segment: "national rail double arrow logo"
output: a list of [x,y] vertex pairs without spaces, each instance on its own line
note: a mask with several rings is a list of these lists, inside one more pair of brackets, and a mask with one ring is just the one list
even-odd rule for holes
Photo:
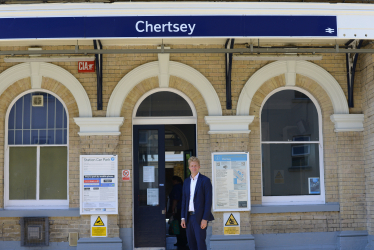
[[332,32],[333,34],[335,30],[331,28],[327,27],[329,28],[325,29],[325,33],[326,32],[331,34]]

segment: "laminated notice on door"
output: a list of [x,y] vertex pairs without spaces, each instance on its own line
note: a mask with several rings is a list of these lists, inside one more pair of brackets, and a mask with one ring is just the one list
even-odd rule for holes
[[159,204],[159,189],[157,188],[148,188],[147,191],[147,205],[154,206],[160,205]]
[[155,167],[153,166],[143,166],[143,182],[155,182]]

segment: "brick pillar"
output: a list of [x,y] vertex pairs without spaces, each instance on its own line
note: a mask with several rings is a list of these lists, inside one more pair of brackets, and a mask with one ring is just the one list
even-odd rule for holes
[[353,230],[366,230],[365,190],[364,160],[363,149],[363,132],[338,132],[336,139],[336,147],[338,158],[338,172],[337,170],[338,178],[339,198],[340,208],[340,231]]
[[[80,136],[80,155],[118,155],[119,136],[94,135],[96,136]],[[108,215],[108,237],[119,237],[119,215]],[[118,183],[120,183],[120,179],[122,175],[120,169],[118,169]]]
[[[210,134],[210,146],[211,152],[249,152],[249,134]],[[252,234],[251,229],[250,212],[240,212],[240,234]],[[215,212],[214,215],[215,219],[213,223],[213,230],[212,235],[223,235],[223,212]]]
[[[372,54],[363,54],[365,55],[360,55],[359,60],[361,71],[361,87],[362,105],[364,116],[364,133],[363,131],[364,146],[363,150],[364,156],[364,167],[366,179],[366,203],[367,229],[371,237],[374,237],[374,168],[374,156],[373,152],[374,148],[374,119],[373,115],[374,111],[374,101],[373,97],[374,91],[374,83],[373,66],[374,58]],[[372,44],[364,48],[369,49],[374,47]],[[372,244],[374,247],[374,242]]]

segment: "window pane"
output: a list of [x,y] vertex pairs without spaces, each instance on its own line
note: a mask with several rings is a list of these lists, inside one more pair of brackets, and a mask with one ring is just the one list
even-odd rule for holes
[[139,197],[138,201],[140,206],[155,206],[159,205],[158,188],[159,188],[158,181],[158,130],[139,130],[139,147],[138,151],[139,171]]
[[8,129],[14,129],[15,125],[15,111],[14,107],[13,107],[10,112],[9,116]]
[[192,111],[189,105],[185,99],[175,93],[166,91],[161,91],[163,92],[158,92],[151,95],[146,98],[140,105],[137,111],[136,117],[162,116],[193,116]]
[[37,159],[36,155],[37,150],[36,147],[10,147],[9,150],[9,200],[15,200],[36,199],[36,169]]
[[48,95],[47,101],[48,115],[48,128],[54,128],[55,126],[55,111],[56,101],[57,101],[55,97],[51,95]]
[[56,131],[56,137],[55,144],[63,144],[62,140],[63,138],[63,134],[61,129],[57,130]]
[[[67,134],[62,134],[62,131],[58,136],[59,138],[58,143],[55,137],[55,131],[57,125],[61,129],[67,129],[67,117],[66,112],[61,102],[54,96],[46,93],[38,92],[27,94],[16,101],[10,112],[8,123],[8,129],[10,130],[15,128],[20,130],[18,132],[14,131],[13,137],[8,137],[8,144],[20,145],[39,144],[51,144],[67,142]],[[32,107],[32,96],[36,95],[42,95],[44,102],[43,107]],[[45,128],[49,128],[53,131],[50,134]]]
[[23,98],[20,98],[16,103],[14,106],[15,106],[15,111],[16,119],[15,123],[16,129],[22,129],[22,119],[23,105],[22,107],[23,103]]
[[56,144],[54,143],[55,135],[55,131],[53,130],[48,130],[48,144]]
[[23,132],[23,144],[25,145],[29,145],[30,143],[30,130],[26,130],[24,131]]
[[14,135],[15,131],[13,130],[9,130],[8,133],[8,144],[10,145],[14,145]]
[[319,141],[318,118],[317,110],[313,102],[305,95],[299,91],[291,90],[286,90],[273,94],[267,101],[262,109],[261,120],[262,129],[261,132],[263,141]]
[[15,139],[15,144],[22,144],[22,130],[16,130],[15,133],[16,134]]
[[320,190],[319,181],[320,177],[319,164],[319,144],[262,144],[263,189],[263,196],[279,196],[302,195],[320,195]]
[[40,189],[39,199],[67,199],[67,147],[40,147],[40,184],[39,191]]
[[47,144],[48,139],[46,134],[46,130],[39,130],[39,144]]
[[23,97],[24,99],[24,107],[23,124],[23,129],[30,129],[30,124],[31,124],[30,120],[31,114],[31,95],[28,94]]
[[64,108],[61,102],[60,102],[56,100],[56,128],[62,128],[63,126],[63,116]]

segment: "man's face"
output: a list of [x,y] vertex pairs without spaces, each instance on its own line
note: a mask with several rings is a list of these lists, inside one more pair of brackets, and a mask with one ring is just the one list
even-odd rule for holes
[[200,164],[199,166],[198,162],[192,161],[189,166],[189,170],[191,171],[191,175],[194,176],[196,176],[198,173],[200,168]]

